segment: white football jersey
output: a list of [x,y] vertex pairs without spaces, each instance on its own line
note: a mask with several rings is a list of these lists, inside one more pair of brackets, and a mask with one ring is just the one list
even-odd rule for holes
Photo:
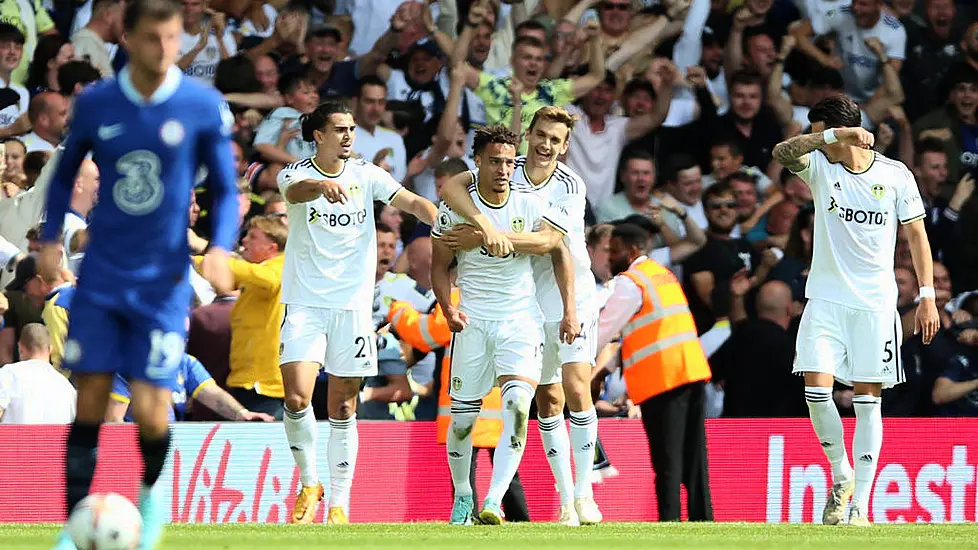
[[[559,161],[555,171],[548,180],[538,185],[532,183],[525,169],[526,157],[517,157],[512,182],[513,188],[535,193],[548,203],[551,223],[565,234],[564,242],[571,253],[575,277],[575,299],[579,318],[596,311],[595,303],[596,286],[586,242],[584,219],[586,200],[586,188],[582,179],[566,165]],[[550,256],[539,256],[532,259],[537,299],[546,321],[560,321],[563,316],[563,304],[557,284]]]
[[904,164],[876,153],[874,161],[867,170],[858,174],[851,172],[840,163],[831,163],[820,150],[809,153],[809,166],[797,174],[811,186],[815,207],[813,257],[806,288],[806,297],[820,299],[864,310],[887,311],[896,309],[897,289],[894,273],[894,259],[898,224],[906,224],[924,218],[925,211],[914,177]]
[[[457,284],[460,290],[460,309],[473,319],[490,320],[503,320],[530,315],[539,322],[543,320],[536,298],[531,255],[513,253],[501,258],[492,256],[484,246],[457,253]],[[470,196],[481,213],[501,232],[531,232],[539,229],[543,219],[556,226],[547,216],[547,204],[536,194],[512,188],[504,204],[495,206],[483,198],[474,183],[469,185]],[[440,237],[442,233],[456,226],[469,223],[442,202],[431,235],[435,238]],[[474,182],[478,177],[472,171]]]
[[374,222],[374,200],[389,203],[402,188],[386,171],[362,159],[347,159],[338,174],[328,174],[318,167],[312,157],[289,164],[279,173],[277,181],[281,194],[287,197],[287,189],[293,184],[308,180],[330,179],[342,185],[350,199],[344,204],[331,204],[322,196],[308,202],[295,204],[287,202],[289,234],[285,252],[282,286],[282,303],[324,308],[351,310],[372,310],[376,264],[376,234]]

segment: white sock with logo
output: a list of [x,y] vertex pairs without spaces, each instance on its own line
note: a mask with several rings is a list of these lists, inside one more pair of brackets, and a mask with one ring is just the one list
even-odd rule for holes
[[883,426],[881,414],[881,398],[870,395],[854,395],[853,400],[853,406],[856,418],[856,423],[852,449],[855,467],[855,485],[852,503],[860,508],[864,513],[868,513],[869,499],[876,474],[879,455],[883,440]]
[[283,422],[290,448],[299,470],[302,485],[307,487],[318,485],[320,481],[318,475],[316,463],[316,453],[317,425],[311,404],[306,409],[297,412],[284,408]]
[[598,431],[598,420],[596,411],[593,407],[587,410],[578,412],[570,411],[570,438],[573,449],[573,454],[575,474],[575,498],[593,497],[593,493],[590,475],[594,464]]
[[805,396],[813,426],[822,448],[832,467],[834,484],[844,483],[853,480],[853,471],[845,447],[842,421],[832,397],[832,388],[816,387],[805,387]]
[[570,441],[563,416],[559,415],[548,418],[538,417],[538,424],[544,450],[557,484],[561,505],[567,505],[573,504],[573,476],[571,468]]
[[507,490],[520,464],[526,444],[529,409],[535,392],[532,386],[526,382],[518,380],[511,380],[503,384],[501,389],[503,428],[495,454],[490,487],[484,500],[499,503]]
[[330,418],[330,438],[327,445],[327,458],[329,462],[330,474],[330,484],[329,507],[343,507],[344,511],[348,511],[351,490],[358,452],[358,433],[356,419],[356,414],[344,420]]

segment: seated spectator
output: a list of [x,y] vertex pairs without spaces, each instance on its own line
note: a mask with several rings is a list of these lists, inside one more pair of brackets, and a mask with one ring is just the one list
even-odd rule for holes
[[23,328],[18,345],[21,361],[9,364],[0,369],[0,424],[69,424],[74,421],[77,395],[71,383],[50,364],[50,340],[47,329],[40,323],[30,323]]

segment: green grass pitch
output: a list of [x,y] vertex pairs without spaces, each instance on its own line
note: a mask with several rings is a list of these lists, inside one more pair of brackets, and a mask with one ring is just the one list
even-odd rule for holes
[[[814,549],[835,550],[864,547],[892,550],[934,550],[974,549],[978,543],[978,524],[940,525],[880,525],[865,529],[843,526],[740,524],[736,523],[690,524],[619,523],[577,528],[567,528],[553,524],[536,523],[497,526],[450,527],[444,524],[362,524],[346,526],[236,525],[171,525],[159,550],[249,550],[347,548],[353,550],[392,548],[433,550],[455,548],[471,550],[504,548],[508,550],[584,549],[591,550],[681,549],[686,548],[706,549],[781,550]],[[0,524],[0,550],[48,550],[52,547],[58,526]]]

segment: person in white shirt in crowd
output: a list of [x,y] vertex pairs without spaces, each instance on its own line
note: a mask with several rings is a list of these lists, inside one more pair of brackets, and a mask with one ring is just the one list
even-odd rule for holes
[[398,133],[380,125],[385,111],[387,98],[387,84],[377,76],[371,75],[360,79],[358,93],[353,102],[357,134],[355,152],[364,158],[385,169],[399,182],[404,182],[407,169],[407,161],[404,140]]
[[659,86],[656,90],[657,102],[654,110],[641,116],[631,118],[609,115],[615,100],[617,85],[616,76],[608,70],[603,82],[581,98],[578,105],[568,107],[568,112],[581,117],[581,123],[575,126],[571,136],[572,147],[568,149],[567,162],[588,184],[587,188],[588,200],[592,205],[603,205],[614,193],[615,170],[618,158],[626,144],[647,134],[659,126],[666,117],[669,110],[673,86],[681,76],[669,62],[658,63],[657,72],[662,75]]
[[[704,188],[701,169],[695,159],[687,155],[676,155],[669,159],[669,164],[664,172],[665,180],[664,190],[682,205],[700,228],[705,229],[708,225],[705,210],[702,203],[702,195]],[[667,212],[663,218],[675,232],[681,236],[685,234],[684,225],[681,219]]]
[[285,164],[315,155],[316,149],[315,144],[303,140],[300,134],[300,117],[313,111],[319,103],[320,97],[315,80],[315,76],[311,70],[304,70],[299,72],[282,76],[279,81],[279,88],[285,104],[272,111],[261,123],[256,130],[253,145],[255,149],[266,162]]
[[[828,11],[823,18],[803,21],[792,29],[792,34],[796,37],[798,49],[824,66],[840,70],[844,80],[846,93],[862,106],[879,92],[883,65],[890,64],[898,73],[905,58],[906,32],[898,18],[884,11],[884,0],[853,0],[851,6]],[[832,33],[836,34],[836,48],[841,56],[832,57],[816,47],[812,39],[816,35]],[[884,47],[880,55],[866,42],[877,39]]]
[[0,423],[7,425],[22,424],[71,424],[74,420],[76,409],[76,391],[69,381],[50,364],[50,336],[46,327],[39,323],[30,323],[23,328],[18,345],[21,361],[9,364],[0,369]]
[[64,249],[68,262],[67,266],[77,277],[84,255],[84,250],[88,241],[87,227],[89,214],[96,204],[99,184],[99,171],[97,165],[91,160],[85,159],[80,167],[75,180],[68,211],[65,217],[64,228]]
[[28,153],[36,151],[46,151],[53,152],[61,140],[67,127],[68,109],[68,100],[63,94],[52,92],[45,92],[35,96],[32,100],[27,114],[33,131],[22,138]]
[[177,65],[187,76],[208,84],[213,84],[219,62],[237,54],[237,46],[231,33],[227,26],[227,18],[223,13],[210,10],[206,6],[206,0],[182,0],[183,34],[181,39],[180,56]]
[[757,191],[762,195],[766,195],[771,191],[773,182],[760,168],[743,165],[744,158],[743,154],[736,142],[729,139],[720,139],[712,145],[710,152],[712,173],[702,176],[703,188],[707,188],[736,172],[742,172],[752,177]]
[[586,244],[591,263],[591,270],[594,276],[597,288],[595,304],[600,312],[612,291],[610,284],[613,278],[610,268],[609,250],[611,234],[614,226],[610,224],[599,224],[590,227],[587,232]]
[[593,203],[595,216],[600,224],[622,219],[634,214],[648,215],[653,204],[652,191],[655,186],[655,180],[656,174],[654,160],[648,152],[642,151],[637,151],[622,160],[620,174],[623,190],[598,203]]
[[27,90],[20,84],[13,81],[12,73],[19,65],[23,55],[24,41],[24,36],[18,28],[8,23],[0,23],[0,139],[25,134],[31,128],[26,115],[29,107],[30,96]]
[[110,44],[117,44],[121,39],[123,32],[123,19],[125,8],[125,0],[96,0],[93,5],[92,17],[86,26],[72,35],[71,41],[75,48],[77,58],[86,60],[99,70],[103,77],[109,78],[115,75],[110,54]]

